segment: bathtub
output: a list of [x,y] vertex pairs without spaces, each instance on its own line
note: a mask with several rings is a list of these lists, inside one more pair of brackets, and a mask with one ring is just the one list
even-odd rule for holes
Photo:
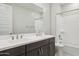
[[[61,48],[62,47],[57,47],[56,45],[56,56],[75,56],[79,56],[79,47],[78,46],[70,45],[65,45]],[[60,54],[61,54],[62,55],[60,55]]]
[[79,56],[79,48],[77,47],[66,45],[65,45],[62,50],[63,50],[62,54],[63,52],[63,56]]

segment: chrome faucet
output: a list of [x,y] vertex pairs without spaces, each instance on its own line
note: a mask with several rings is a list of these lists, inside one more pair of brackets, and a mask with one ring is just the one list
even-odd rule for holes
[[16,36],[16,39],[18,39],[18,33]]
[[36,36],[41,36],[41,31],[39,30],[36,34]]
[[12,40],[14,40],[14,36],[10,36],[12,37]]
[[20,37],[22,40],[23,36],[22,33]]
[[59,40],[62,40],[62,38],[60,34],[59,36]]
[[14,35],[13,37],[12,33],[9,33],[12,40],[14,40]]

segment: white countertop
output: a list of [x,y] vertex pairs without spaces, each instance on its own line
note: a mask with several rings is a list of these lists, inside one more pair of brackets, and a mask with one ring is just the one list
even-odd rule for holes
[[18,39],[12,40],[11,39],[5,40],[0,40],[0,51],[6,50],[12,48],[24,45],[36,42],[50,38],[54,37],[56,37],[52,35],[48,35],[40,36],[36,37],[28,35],[29,36],[25,35],[27,36],[22,39]]

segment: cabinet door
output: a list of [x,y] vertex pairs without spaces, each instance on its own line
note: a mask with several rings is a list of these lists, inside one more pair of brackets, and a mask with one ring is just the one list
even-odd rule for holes
[[50,56],[54,56],[55,54],[55,37],[54,37],[50,39],[49,42],[50,43],[49,46],[49,54]]
[[24,55],[25,53],[25,46],[21,46],[13,48],[3,51],[0,52],[0,56],[15,56]]
[[50,56],[54,56],[55,54],[55,45],[56,44],[52,43],[49,45],[50,51],[49,49],[49,54]]
[[30,56],[38,56],[39,54],[39,49],[37,48],[38,49],[34,49],[25,53],[27,54],[25,55]]
[[40,47],[40,54],[38,55],[43,56],[48,56],[49,54],[49,46],[47,45],[43,45],[45,46]]
[[49,54],[49,50],[48,45],[45,45],[36,49],[30,50],[32,51],[27,52],[27,56],[48,56]]

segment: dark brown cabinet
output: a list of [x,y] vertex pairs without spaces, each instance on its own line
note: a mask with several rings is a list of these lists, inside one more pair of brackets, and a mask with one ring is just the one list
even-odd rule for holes
[[45,45],[41,47],[40,48],[41,55],[39,56],[48,56],[49,54],[49,46],[47,45]]
[[54,56],[55,54],[55,38],[54,37],[52,38],[48,38],[50,39],[43,40],[29,44],[17,47],[6,50],[2,51],[0,51],[0,56]]
[[26,55],[29,56],[48,56],[49,55],[48,52],[49,54],[48,45],[44,45],[46,46],[42,46],[40,47],[27,52]]
[[29,56],[54,56],[55,54],[55,38],[53,38],[55,37],[51,38],[37,42],[30,44],[26,45],[26,51],[27,51],[26,55]]
[[21,46],[13,48],[3,51],[0,51],[0,56],[18,56],[25,55],[25,46]]
[[53,43],[52,42],[49,46],[50,50],[49,49],[50,54],[48,55],[53,56],[55,55],[55,48]]
[[49,50],[49,56],[55,56],[55,38],[51,38],[53,39],[50,39]]
[[40,52],[38,48],[36,49],[26,52],[26,56],[37,56],[41,53]]

